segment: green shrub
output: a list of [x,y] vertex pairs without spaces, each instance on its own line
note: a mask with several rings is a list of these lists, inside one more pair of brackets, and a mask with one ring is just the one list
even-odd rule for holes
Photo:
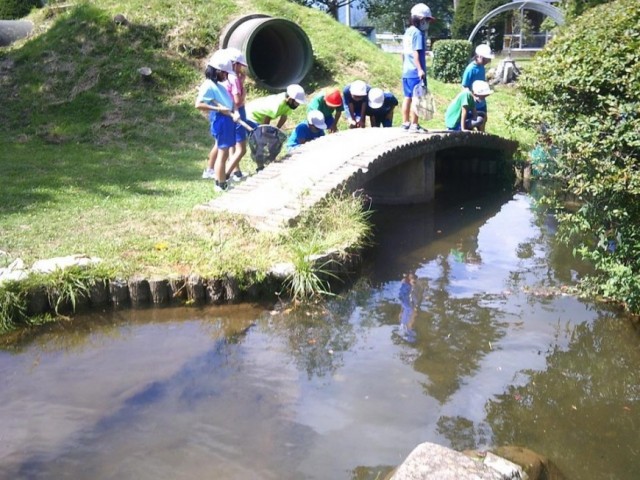
[[559,215],[561,238],[574,244],[576,253],[594,263],[597,273],[582,282],[593,293],[599,293],[624,303],[634,312],[640,312],[640,152],[640,11],[637,7],[637,0],[620,0],[589,10],[567,27],[537,56],[520,82],[522,90],[532,104],[531,124],[544,125],[545,134],[549,136],[560,152],[556,159],[556,174],[567,192],[582,200],[577,212],[564,212]]
[[466,40],[442,40],[434,43],[433,54],[433,78],[448,83],[459,83],[463,72],[471,57],[472,49],[471,43]]
[[41,0],[0,0],[0,19],[18,19],[23,17],[30,13],[31,9],[36,7],[40,7],[42,3]]

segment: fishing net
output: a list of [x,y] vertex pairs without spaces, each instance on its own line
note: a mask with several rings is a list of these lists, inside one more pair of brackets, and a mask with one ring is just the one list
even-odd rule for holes
[[274,160],[278,156],[287,137],[286,134],[276,127],[269,125],[260,125],[249,135],[248,142],[252,159],[256,162],[258,171],[265,167],[265,165]]
[[436,105],[433,96],[422,83],[420,83],[414,87],[411,107],[415,114],[419,117],[425,120],[431,120],[434,116],[436,112]]

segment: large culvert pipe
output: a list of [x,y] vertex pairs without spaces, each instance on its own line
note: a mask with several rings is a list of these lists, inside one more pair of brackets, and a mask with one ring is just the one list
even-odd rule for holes
[[281,90],[290,84],[301,83],[313,64],[313,52],[311,44],[306,34],[297,24],[282,18],[275,18],[261,13],[243,16],[227,25],[222,32],[220,44],[222,48],[234,47],[242,51],[246,56],[250,75],[260,84],[270,90]]
[[17,40],[27,37],[31,32],[33,28],[33,23],[25,20],[0,20],[0,46],[7,46]]

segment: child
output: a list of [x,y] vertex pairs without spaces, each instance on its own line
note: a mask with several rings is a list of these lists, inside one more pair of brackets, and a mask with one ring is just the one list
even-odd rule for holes
[[[494,57],[489,46],[485,44],[481,44],[476,47],[474,58],[465,69],[462,76],[462,87],[471,92],[473,82],[477,80],[486,81],[485,65],[491,62]],[[476,109],[479,113],[483,113],[485,117],[485,126],[487,119],[487,109],[486,102],[484,101],[476,103]]]
[[288,114],[294,110],[300,105],[306,103],[306,95],[303,88],[299,85],[293,84],[287,87],[286,92],[257,99],[247,104],[246,109],[248,120],[256,124],[269,125],[272,120],[278,119],[277,128],[281,129],[287,119]]
[[448,107],[445,113],[445,121],[446,127],[450,130],[456,130],[469,131],[476,129],[479,131],[484,131],[486,117],[482,115],[478,115],[476,108],[476,103],[483,100],[488,96],[493,93],[487,82],[478,80],[472,83],[472,92],[464,90],[458,94]]
[[215,191],[225,191],[227,187],[225,167],[229,152],[229,148],[235,144],[235,123],[240,117],[238,113],[233,110],[233,102],[222,82],[227,79],[228,73],[232,72],[232,64],[223,50],[217,50],[209,61],[205,70],[206,79],[200,86],[195,103],[195,107],[204,113],[208,112],[211,125],[210,130],[217,143],[217,153],[211,168],[215,167],[214,175],[216,180]]
[[309,141],[316,139],[324,135],[324,130],[327,130],[327,125],[324,119],[324,115],[318,110],[308,112],[307,120],[298,124],[287,140],[287,149],[290,150]]
[[402,80],[404,97],[402,107],[402,128],[413,133],[427,133],[418,123],[418,116],[411,108],[413,90],[418,84],[423,83],[426,89],[426,32],[428,31],[429,23],[435,20],[429,7],[422,2],[413,6],[411,10],[411,26],[405,31],[403,39],[403,65]]
[[343,93],[343,109],[350,128],[364,128],[366,125],[366,117],[367,95],[371,87],[361,80],[356,80],[344,88]]
[[370,118],[371,127],[392,127],[393,117],[395,108],[399,103],[396,97],[390,92],[385,92],[379,88],[371,88],[368,94],[368,103],[366,111],[367,116]]
[[337,130],[337,123],[344,109],[342,96],[338,88],[332,90],[328,93],[322,92],[315,96],[309,104],[307,108],[309,112],[316,110],[321,112],[323,114],[325,122],[330,133],[335,133]]
[[[233,48],[226,49],[232,63],[233,73],[229,73],[225,86],[234,103],[234,110],[238,112],[241,120],[246,121],[247,119],[245,106],[246,92],[244,84],[246,76],[244,69],[247,65],[246,59],[240,50]],[[235,129],[235,145],[232,149],[232,156],[230,160],[230,164],[227,170],[227,177],[234,181],[242,180],[243,176],[238,164],[246,153],[247,147],[247,129],[240,124],[236,124]]]

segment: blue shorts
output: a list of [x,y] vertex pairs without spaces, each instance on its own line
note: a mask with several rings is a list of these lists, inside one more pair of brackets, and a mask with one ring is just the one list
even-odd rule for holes
[[[238,122],[235,127],[235,139],[236,143],[241,143],[246,141],[248,134],[247,130],[241,125]],[[247,122],[246,111],[245,107],[243,106],[237,110],[240,115],[241,120]]]
[[373,116],[376,126],[384,127],[387,128],[392,126],[392,119],[386,118],[386,116]]
[[227,149],[235,145],[235,129],[236,125],[232,118],[226,115],[220,114],[212,115],[211,129],[210,129],[212,136],[216,139],[217,147],[221,149]]
[[421,82],[421,78],[403,78],[402,80],[404,97],[409,98],[413,97],[413,91],[415,87],[416,86]]

